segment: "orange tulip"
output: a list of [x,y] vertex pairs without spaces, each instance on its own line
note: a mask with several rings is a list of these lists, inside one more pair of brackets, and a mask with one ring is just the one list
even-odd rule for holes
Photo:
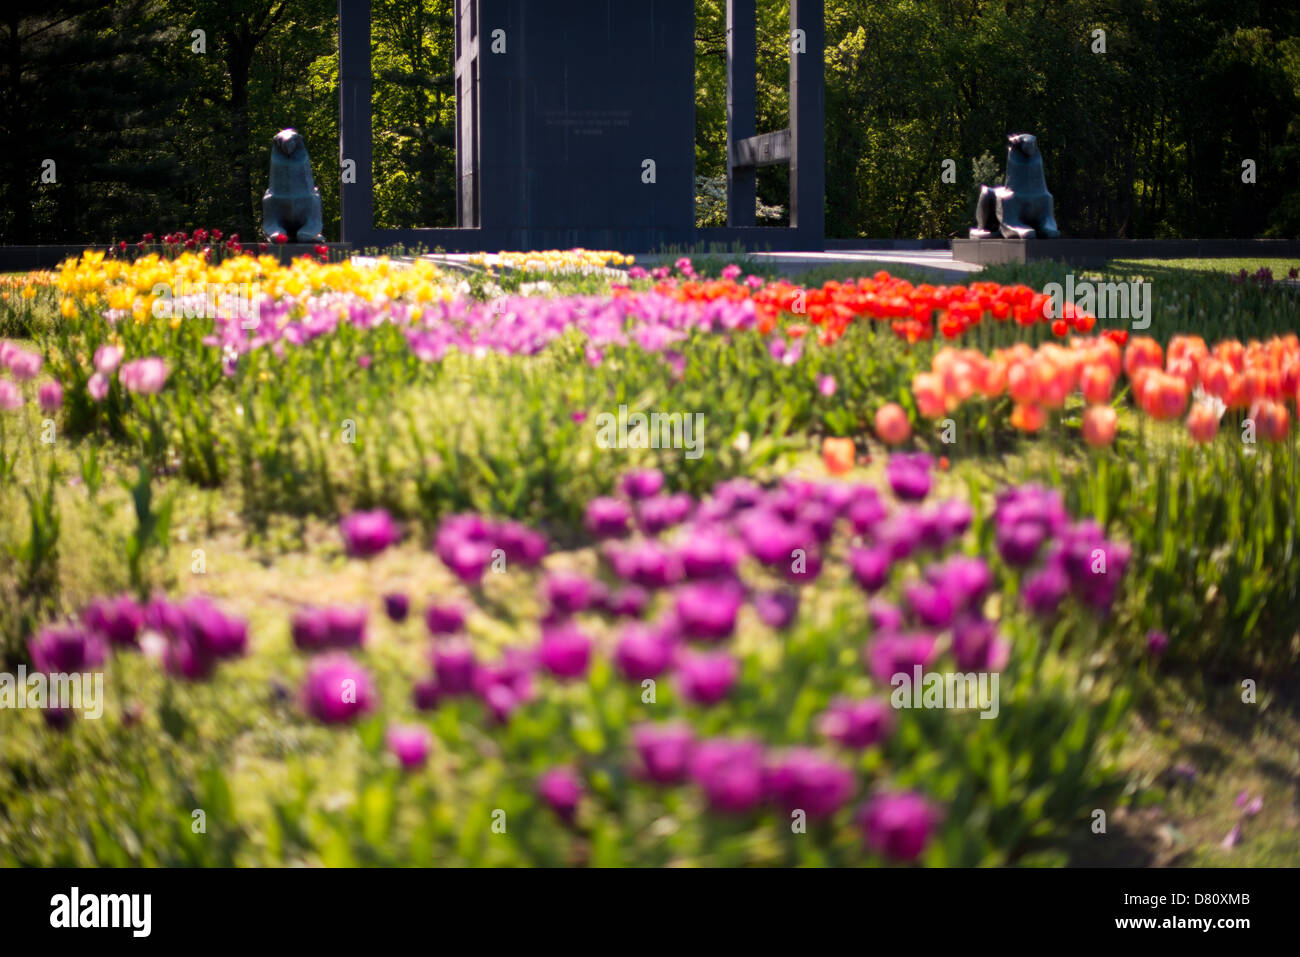
[[1117,413],[1110,405],[1092,405],[1082,415],[1082,433],[1085,443],[1092,447],[1101,447],[1108,446],[1114,441],[1117,429]]
[[913,379],[913,391],[921,415],[927,418],[938,418],[947,412],[946,401],[941,378],[933,373],[918,373]]
[[1042,428],[1046,420],[1046,416],[1042,408],[1033,404],[1016,404],[1013,409],[1011,416],[1011,422],[1014,427],[1022,431],[1033,433]]
[[1007,386],[1008,392],[1016,403],[1031,404],[1036,403],[1039,397],[1039,381],[1034,369],[1029,362],[1016,362],[1009,367],[1007,373]]
[[1201,443],[1207,443],[1213,440],[1219,428],[1219,417],[1212,406],[1207,403],[1198,403],[1192,407],[1186,421],[1187,429],[1194,442]]
[[834,475],[841,475],[851,470],[854,464],[856,451],[855,444],[851,438],[844,438],[826,437],[823,442],[822,457],[828,471]]
[[1093,405],[1105,403],[1109,400],[1114,386],[1114,376],[1106,366],[1097,364],[1085,366],[1080,375],[1080,386],[1084,396],[1088,403]]
[[1187,407],[1190,390],[1186,382],[1177,376],[1165,375],[1160,378],[1159,407],[1161,412],[1156,418],[1171,419],[1180,417]]
[[1226,401],[1230,389],[1232,372],[1230,367],[1225,361],[1212,357],[1201,360],[1200,371],[1200,377],[1203,389],[1209,394]]
[[1161,346],[1151,337],[1138,337],[1131,340],[1124,354],[1123,362],[1125,371],[1129,378],[1133,379],[1137,370],[1146,367],[1159,369],[1163,366]]
[[1271,442],[1280,442],[1286,439],[1289,429],[1289,415],[1284,404],[1266,399],[1260,399],[1252,407],[1250,416],[1255,422],[1258,435]]
[[902,407],[896,403],[886,403],[875,414],[875,430],[881,441],[888,445],[895,446],[904,442],[911,436],[911,429],[910,422],[906,413]]

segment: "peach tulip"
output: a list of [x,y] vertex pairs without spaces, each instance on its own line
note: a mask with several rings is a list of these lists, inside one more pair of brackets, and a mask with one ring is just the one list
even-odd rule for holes
[[885,444],[893,446],[899,445],[907,440],[911,434],[910,422],[904,409],[898,403],[886,403],[875,414],[875,429],[878,436]]
[[1082,433],[1085,443],[1092,447],[1104,447],[1113,443],[1117,429],[1117,413],[1110,405],[1092,405],[1082,415]]

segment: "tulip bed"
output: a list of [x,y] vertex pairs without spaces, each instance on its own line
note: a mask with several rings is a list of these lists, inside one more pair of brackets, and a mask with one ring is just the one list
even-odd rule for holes
[[[1243,678],[1273,703],[1299,658],[1295,413],[1300,376],[1295,297],[1287,288],[1198,280],[1156,295],[1157,319],[1142,336],[1071,307],[1053,315],[1041,271],[949,288],[884,274],[798,283],[689,259],[649,269],[615,253],[555,252],[477,262],[471,278],[424,262],[277,262],[227,249],[224,260],[180,243],[133,261],[89,254],[0,291],[0,589],[4,671],[104,672],[108,697],[102,719],[60,709],[0,711],[0,862],[25,864],[696,865],[1062,864],[1095,859],[1096,817],[1179,800],[1151,784],[1151,715],[1234,697]],[[915,669],[995,676],[996,701],[914,708],[892,682]],[[637,413],[700,423],[699,444],[640,441],[625,426]],[[1272,796],[1238,802],[1234,846],[1266,819],[1286,829]]]

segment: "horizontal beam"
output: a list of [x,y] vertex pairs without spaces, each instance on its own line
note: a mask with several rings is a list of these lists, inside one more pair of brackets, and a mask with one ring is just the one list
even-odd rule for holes
[[786,164],[790,163],[793,154],[791,129],[785,129],[774,132],[765,133],[735,141],[733,145],[733,154],[730,165],[734,168],[744,168]]

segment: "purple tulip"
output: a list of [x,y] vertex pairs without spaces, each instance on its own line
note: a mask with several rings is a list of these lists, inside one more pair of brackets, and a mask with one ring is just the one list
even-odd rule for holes
[[639,501],[637,505],[637,522],[646,535],[655,535],[669,528],[680,524],[688,519],[695,502],[687,492],[670,495],[658,495]]
[[782,520],[791,523],[796,522],[802,508],[812,500],[813,488],[807,482],[793,482],[787,481],[779,488],[769,493],[763,505],[765,510],[774,514]]
[[440,557],[457,578],[465,584],[471,586],[481,585],[482,577],[492,559],[492,549],[489,544],[478,541],[463,540],[449,546],[445,554],[440,553]]
[[701,580],[732,577],[743,554],[743,547],[722,528],[696,525],[680,543],[677,551],[685,577],[694,580]]
[[1231,849],[1239,844],[1242,838],[1242,824],[1237,822],[1223,840],[1220,845],[1224,849]]
[[428,606],[425,615],[426,627],[433,636],[439,637],[457,634],[464,629],[467,617],[465,610],[460,604],[448,602],[449,603],[433,603]]
[[859,493],[846,507],[846,515],[856,534],[863,535],[870,535],[875,526],[886,519],[889,511],[874,488],[858,486]]
[[[87,380],[87,391],[93,401],[97,403],[102,402],[107,396],[111,387],[111,379],[103,373],[96,373]],[[3,401],[0,401],[0,408],[4,407]],[[1,390],[4,383],[0,383]]]
[[718,641],[729,637],[734,633],[737,615],[744,599],[744,595],[740,587],[733,582],[725,581],[720,583],[706,582],[693,583],[678,588],[675,598],[675,610],[678,623],[684,636],[688,638],[709,641]]
[[495,542],[504,552],[508,561],[528,567],[536,566],[547,553],[549,549],[545,536],[517,522],[503,522],[495,530]]
[[868,548],[851,548],[849,554],[849,562],[852,573],[858,584],[869,593],[874,593],[884,586],[888,579],[891,566],[891,554],[886,550],[878,546]]
[[840,482],[825,482],[818,485],[818,496],[820,501],[837,516],[844,516],[861,493],[863,486]]
[[703,791],[711,809],[725,813],[744,813],[756,807],[763,798],[763,749],[757,742],[744,740],[710,739],[695,744],[689,760],[689,776]]
[[923,530],[923,525],[911,510],[899,510],[875,525],[871,532],[877,546],[884,549],[895,562],[909,557],[920,547]]
[[1030,612],[1040,617],[1049,617],[1057,611],[1069,588],[1069,579],[1057,563],[1049,563],[1039,571],[1026,578],[1021,589],[1021,599]]
[[818,722],[820,734],[846,747],[857,749],[867,748],[884,740],[892,732],[894,719],[891,707],[884,702],[876,699],[852,700],[838,697],[821,716]]
[[797,593],[789,591],[760,592],[753,599],[754,608],[760,619],[769,627],[779,631],[789,627],[797,615],[799,604],[799,597]]
[[1106,540],[1096,522],[1086,521],[1068,527],[1062,535],[1059,552],[1059,561],[1070,580],[1072,590],[1086,604],[1100,612],[1105,612],[1110,608],[1131,557],[1131,547],[1125,543]]
[[202,644],[198,638],[187,630],[181,633],[170,636],[163,653],[163,665],[167,673],[191,681],[204,681],[211,677],[215,671],[217,660]]
[[89,671],[102,665],[106,656],[105,641],[93,631],[73,625],[44,627],[29,643],[29,649],[35,669],[46,674],[69,674]]
[[432,737],[427,728],[421,725],[394,725],[389,728],[386,735],[388,747],[405,770],[412,770],[422,767],[427,761],[432,745]]
[[41,716],[47,726],[55,731],[64,731],[69,728],[75,715],[73,709],[53,706],[48,706],[41,709]]
[[913,582],[903,587],[903,594],[910,611],[921,624],[927,627],[940,630],[947,628],[952,621],[956,612],[954,600],[951,593],[925,582]]
[[615,617],[638,618],[643,614],[649,602],[650,596],[646,590],[636,585],[630,585],[622,588],[607,597],[605,604],[606,611]]
[[441,697],[441,690],[434,678],[424,678],[416,681],[412,690],[412,701],[417,710],[424,711],[430,711],[436,709]]
[[319,651],[329,647],[330,628],[326,609],[318,607],[309,607],[295,611],[291,618],[290,625],[291,637],[296,648],[305,651]]
[[876,633],[886,633],[898,631],[903,625],[903,614],[895,605],[881,598],[877,598],[868,603],[867,610],[872,623],[873,629]]
[[476,668],[476,662],[473,647],[466,639],[452,639],[436,644],[433,651],[433,665],[440,692],[449,695],[463,694],[472,690]]
[[592,640],[575,626],[568,622],[545,630],[538,651],[538,658],[541,666],[559,679],[566,680],[579,678],[587,672],[592,650]]
[[631,518],[631,510],[625,501],[608,497],[599,497],[589,501],[585,515],[585,526],[592,535],[598,538],[614,538],[626,536]]
[[1024,566],[1030,564],[1035,558],[1046,536],[1046,530],[1037,522],[1022,522],[1021,523],[999,525],[994,535],[998,552],[1006,563],[1013,566]]
[[572,822],[583,793],[583,785],[575,770],[570,767],[556,767],[545,772],[538,780],[538,794],[555,813],[566,822]]
[[942,539],[941,545],[957,539],[969,529],[973,520],[973,512],[969,503],[956,499],[949,499],[939,504],[934,511],[935,521]]
[[164,361],[157,357],[148,357],[124,363],[118,371],[118,379],[127,391],[145,395],[157,394],[164,387],[169,371]]
[[340,529],[348,555],[352,557],[369,557],[380,553],[398,541],[398,531],[389,513],[383,509],[376,509],[371,511],[358,511],[344,518],[340,524]]
[[1152,629],[1147,633],[1146,640],[1146,646],[1148,654],[1155,658],[1159,658],[1165,654],[1169,645],[1169,639],[1166,633],[1156,629]]
[[115,598],[100,598],[93,601],[82,611],[82,623],[98,634],[113,647],[137,647],[139,633],[144,622],[144,610],[130,595],[122,595]]
[[664,486],[664,476],[657,468],[630,471],[624,474],[619,481],[619,489],[630,498],[636,500],[647,499],[658,494]]
[[536,667],[536,655],[530,650],[508,649],[501,659],[494,663],[480,667],[475,675],[474,688],[489,710],[493,721],[499,724],[505,724],[517,708],[535,696],[533,673]]
[[552,610],[559,616],[566,616],[589,609],[594,605],[599,593],[595,583],[585,576],[570,572],[557,571],[549,574],[544,583],[544,594]]
[[390,593],[383,596],[385,611],[391,621],[399,624],[405,621],[409,615],[410,607],[409,595],[402,593]]
[[43,360],[40,354],[15,347],[9,353],[7,364],[14,379],[20,381],[25,381],[33,379],[38,375],[43,364]]
[[850,799],[855,788],[855,777],[850,771],[806,748],[796,748],[785,753],[770,762],[764,773],[764,787],[771,799],[788,813],[801,809],[812,820],[829,818]]
[[977,612],[993,585],[993,575],[987,564],[982,558],[957,555],[950,558],[945,562],[926,568],[925,578],[939,590],[951,596],[954,604],[959,609],[963,608]]
[[871,798],[860,811],[858,819],[864,834],[865,844],[871,849],[895,861],[913,861],[921,856],[939,819],[938,813],[921,795],[910,792],[882,793]]
[[242,620],[225,614],[204,596],[196,596],[189,599],[180,606],[189,632],[197,640],[202,651],[218,660],[238,657],[244,654],[247,644],[247,624]]
[[961,618],[953,625],[952,646],[959,670],[963,672],[999,672],[1006,666],[1010,650],[1009,645],[997,633],[996,623],[980,618]]
[[96,372],[106,376],[110,375],[117,370],[124,356],[123,348],[109,344],[105,344],[97,348],[93,357],[93,362]]
[[995,498],[994,520],[999,525],[1012,525],[1024,522],[1038,523],[1048,534],[1057,534],[1064,530],[1069,519],[1060,490],[1033,484],[1005,488]]
[[725,505],[728,512],[745,510],[757,505],[762,499],[764,494],[762,488],[750,480],[738,477],[718,483],[714,486],[713,493],[714,500]]
[[291,619],[291,634],[296,647],[304,651],[344,650],[361,647],[365,644],[368,613],[364,607],[331,606],[322,608],[305,608],[296,612]]
[[370,677],[354,660],[343,654],[333,654],[316,659],[311,665],[303,689],[304,708],[316,719],[328,725],[350,722],[361,714],[371,711],[375,703],[373,686]]
[[757,560],[767,565],[789,567],[796,550],[804,550],[806,554],[812,547],[815,539],[808,527],[785,521],[774,511],[760,507],[747,512],[736,524],[748,551]]
[[1068,519],[1060,493],[1037,485],[1027,485],[1003,490],[997,495],[994,513],[995,539],[999,553],[1009,565],[1024,566],[1032,562],[1043,542],[1065,530]]
[[606,553],[617,577],[648,589],[658,589],[674,584],[681,580],[683,569],[682,562],[676,552],[655,540],[648,539],[625,545],[611,545]]
[[704,706],[710,706],[722,700],[729,694],[739,675],[739,666],[735,659],[724,652],[704,654],[684,651],[678,656],[677,667],[681,693],[688,702]]
[[38,390],[38,401],[41,408],[47,412],[57,411],[63,404],[63,390],[61,384],[57,381],[50,381],[42,384]]
[[492,721],[497,724],[504,724],[508,722],[511,716],[521,703],[519,697],[509,686],[502,684],[492,684],[485,688],[481,696],[484,703],[488,708]]
[[632,728],[632,739],[640,761],[638,771],[640,776],[649,781],[661,785],[677,784],[685,781],[695,738],[689,724],[679,723],[643,723]]
[[615,649],[614,660],[617,667],[628,681],[639,682],[657,677],[669,668],[672,660],[675,645],[660,629],[634,622],[624,629]]
[[470,513],[449,516],[441,522],[435,536],[434,549],[442,558],[445,552],[465,542],[472,542],[489,545],[497,531],[487,520],[478,515]]
[[931,473],[932,459],[925,453],[896,453],[890,457],[886,469],[886,477],[896,497],[902,501],[915,502],[925,499],[932,487],[932,478]]
[[836,514],[827,506],[819,501],[810,501],[801,506],[797,518],[799,523],[808,528],[818,543],[824,544],[830,540],[834,533]]
[[900,673],[905,674],[911,681],[916,665],[924,669],[934,657],[936,646],[936,637],[926,633],[911,633],[907,634],[884,634],[869,645],[867,654],[871,672],[881,683],[890,684],[894,676]]

